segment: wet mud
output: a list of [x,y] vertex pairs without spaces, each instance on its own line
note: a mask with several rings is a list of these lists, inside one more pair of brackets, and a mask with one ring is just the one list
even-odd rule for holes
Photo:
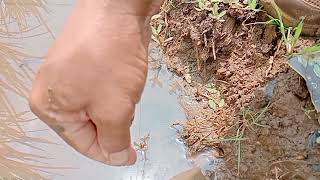
[[[304,79],[288,66],[286,49],[282,41],[280,31],[274,26],[260,23],[268,20],[267,14],[262,11],[254,11],[241,7],[229,5],[219,7],[227,12],[222,19],[218,20],[208,16],[208,11],[198,11],[195,3],[183,3],[176,1],[171,2],[163,7],[163,19],[154,21],[154,27],[164,21],[166,26],[159,36],[158,40],[169,57],[167,63],[170,70],[184,79],[179,83],[187,97],[182,102],[187,115],[187,121],[179,124],[183,126],[183,130],[180,134],[192,155],[210,149],[216,149],[216,157],[226,159],[219,172],[221,179],[319,179],[319,148],[310,145],[310,137],[319,128],[318,115],[313,107]],[[312,45],[317,42],[316,38],[302,37],[293,51],[298,52],[301,48]]]

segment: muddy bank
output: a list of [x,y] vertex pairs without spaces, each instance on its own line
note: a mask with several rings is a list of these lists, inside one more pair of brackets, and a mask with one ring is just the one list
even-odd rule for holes
[[[264,113],[258,112],[259,120],[258,118],[259,127],[253,128],[246,124],[248,130],[245,131],[243,137],[248,138],[242,142],[240,147],[241,153],[240,176],[244,178],[259,179],[308,179],[314,177],[320,178],[317,167],[320,161],[319,156],[319,149],[311,146],[310,141],[310,136],[319,126],[318,119],[314,111],[304,83],[299,75],[292,70],[290,70],[286,73],[281,74],[266,85],[274,87],[272,96],[269,98],[266,89],[259,89],[253,102],[256,105],[269,104]],[[225,152],[229,168],[237,173],[237,159],[234,158],[234,152],[238,152],[239,143],[224,143]],[[250,121],[252,113],[248,113],[240,117],[245,124]]]
[[[267,13],[260,11],[255,11],[246,7],[227,4],[219,4],[219,12],[225,11],[225,15],[221,18],[213,18],[207,10],[199,11],[197,3],[183,3],[175,1],[168,1],[163,7],[162,16],[152,22],[154,27],[165,26],[156,37],[170,58],[167,62],[169,69],[185,79],[180,84],[188,97],[183,104],[188,116],[188,121],[182,124],[184,129],[181,135],[188,147],[191,154],[214,148],[219,151],[216,156],[225,158],[227,164],[222,168],[221,177],[228,179],[233,179],[237,177],[244,179],[306,179],[315,177],[319,178],[317,163],[320,159],[316,156],[320,151],[308,146],[310,134],[319,127],[318,116],[315,112],[303,79],[288,66],[286,48],[283,43],[281,34],[275,26],[258,23],[268,21]],[[294,49],[295,53],[304,47],[315,44],[317,40],[312,38],[302,38]]]

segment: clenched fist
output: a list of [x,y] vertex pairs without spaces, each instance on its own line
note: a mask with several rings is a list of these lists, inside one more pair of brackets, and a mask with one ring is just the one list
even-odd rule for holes
[[160,6],[163,0],[78,0],[76,5],[63,31],[50,50],[35,79],[30,100],[30,105],[33,112],[59,134],[64,140],[81,153],[93,159],[111,165],[130,165],[136,162],[136,153],[131,144],[130,133],[130,127],[134,116],[135,106],[141,97],[147,76],[147,53],[150,36],[149,25],[150,17]]

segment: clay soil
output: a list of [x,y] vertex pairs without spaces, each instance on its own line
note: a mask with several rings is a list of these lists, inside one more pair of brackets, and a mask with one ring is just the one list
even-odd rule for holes
[[[275,26],[255,23],[269,20],[264,11],[256,12],[240,6],[223,5],[220,7],[228,12],[220,21],[208,16],[208,11],[197,11],[195,3],[181,3],[181,1],[169,1],[163,8],[165,27],[159,36],[160,43],[168,56],[167,65],[169,69],[185,79],[179,83],[188,99],[182,103],[186,111],[188,121],[183,124],[182,138],[188,146],[191,154],[213,148],[217,150],[216,157],[225,159],[225,164],[217,173],[223,179],[320,179],[320,149],[310,146],[309,139],[313,131],[319,128],[318,117],[313,108],[304,80],[288,66],[285,46],[281,40],[281,35]],[[303,47],[316,43],[317,39],[304,37],[300,39],[295,49],[296,52]],[[225,103],[215,108],[209,107],[209,99],[220,100],[224,99]],[[208,84],[214,85],[214,90],[208,90]],[[153,22],[157,26],[157,21]]]

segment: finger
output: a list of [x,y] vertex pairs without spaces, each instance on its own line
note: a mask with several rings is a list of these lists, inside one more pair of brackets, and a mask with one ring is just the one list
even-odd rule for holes
[[38,108],[38,114],[37,112],[38,117],[59,135],[66,142],[76,150],[81,153],[93,159],[100,161],[104,161],[106,159],[99,157],[99,153],[93,154],[89,154],[88,151],[95,148],[91,147],[95,140],[97,136],[95,125],[89,120],[84,111],[78,112],[53,112],[55,111],[46,112]]
[[[64,111],[62,109],[57,103],[59,104],[56,97],[57,93],[55,96],[50,97],[54,101],[48,101],[49,98],[49,91],[45,91],[47,90],[42,87],[48,87],[43,85],[39,87],[39,83],[34,83],[33,89],[29,100],[30,106],[33,113],[35,114],[52,129],[77,151],[92,159],[102,162],[106,162],[105,158],[102,154],[100,146],[97,142],[97,133],[95,125],[89,118],[84,110]],[[39,82],[39,77],[37,79]]]
[[79,152],[83,154],[88,156],[87,153],[90,147],[93,143],[96,137],[96,130],[95,126],[92,121],[90,121],[88,117],[85,112],[86,111],[81,111],[79,112],[56,112],[52,114],[57,124],[59,124],[63,129],[63,131],[57,132],[64,140]]
[[[95,125],[83,111],[79,113],[75,112],[55,112],[51,113],[50,117],[55,120],[44,120],[51,128],[56,131],[58,135],[62,137],[64,141],[68,143],[72,147],[79,152],[88,157],[97,161],[106,162],[107,160],[103,154],[100,146],[98,142],[97,134],[97,130]],[[51,122],[49,124],[46,122]]]
[[136,159],[136,153],[134,149],[131,145],[130,128],[134,112],[134,104],[126,100],[119,100],[119,98],[108,99],[108,104],[104,103],[107,101],[102,101],[96,102],[91,106],[91,110],[89,112],[90,117],[96,125],[97,131],[98,142],[101,146],[102,152],[107,160],[107,164],[116,166],[129,165],[135,163]]

